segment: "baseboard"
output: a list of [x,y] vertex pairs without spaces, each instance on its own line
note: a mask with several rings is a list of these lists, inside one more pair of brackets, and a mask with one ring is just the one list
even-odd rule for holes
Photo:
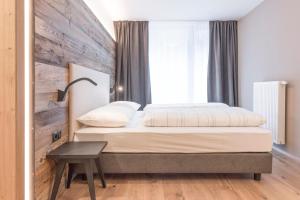
[[274,150],[292,159],[300,163],[300,158],[289,153],[283,150],[278,148],[279,147],[273,147],[273,151]]

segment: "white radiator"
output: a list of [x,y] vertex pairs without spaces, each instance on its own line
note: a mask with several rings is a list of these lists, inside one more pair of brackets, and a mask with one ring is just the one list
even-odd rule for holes
[[283,81],[273,81],[271,82],[255,82],[254,85],[253,108],[254,112],[258,113],[262,115],[266,118],[267,122],[262,126],[271,130],[273,135],[273,142],[276,144],[285,144],[285,126],[286,92],[286,88],[287,82]]

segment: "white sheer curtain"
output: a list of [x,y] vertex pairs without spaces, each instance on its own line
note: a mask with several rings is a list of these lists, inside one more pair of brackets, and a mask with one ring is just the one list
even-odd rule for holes
[[203,103],[207,102],[207,71],[209,42],[209,22],[150,22],[149,27],[149,52],[150,72],[152,96],[152,103]]

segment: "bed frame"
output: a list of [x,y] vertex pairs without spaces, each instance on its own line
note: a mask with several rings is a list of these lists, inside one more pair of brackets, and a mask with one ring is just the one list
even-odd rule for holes
[[[103,153],[102,156],[103,169],[105,173],[117,174],[122,173],[252,173],[255,180],[260,180],[261,177],[261,173],[272,173],[272,153]],[[69,120],[70,118],[69,137],[70,141],[73,141],[75,131],[79,129],[80,125],[76,120],[76,118],[93,109],[106,104],[109,103],[109,92],[110,80],[109,75],[84,67],[78,65],[70,64],[70,81],[83,77],[90,78],[99,84],[96,87],[84,82],[79,83],[72,88],[70,92],[70,97]],[[79,168],[74,169],[78,173],[84,172]]]

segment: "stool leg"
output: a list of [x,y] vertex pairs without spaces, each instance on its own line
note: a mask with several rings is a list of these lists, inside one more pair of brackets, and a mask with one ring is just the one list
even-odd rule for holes
[[56,168],[55,177],[52,189],[50,200],[55,200],[56,198],[56,197],[59,187],[63,173],[65,166],[66,162],[64,161],[58,161],[57,165],[56,163]]
[[67,179],[65,184],[65,188],[68,188],[66,189],[70,188],[71,183],[74,178],[75,178],[76,174],[74,172],[74,165],[69,163],[69,167]]
[[89,159],[84,162],[84,165],[85,169],[88,182],[89,189],[91,200],[96,200],[95,193],[94,183],[93,174],[93,160]]
[[106,184],[102,168],[101,163],[101,162],[100,158],[96,159],[95,158],[95,163],[97,168],[98,174],[102,184],[103,188],[106,188]]

